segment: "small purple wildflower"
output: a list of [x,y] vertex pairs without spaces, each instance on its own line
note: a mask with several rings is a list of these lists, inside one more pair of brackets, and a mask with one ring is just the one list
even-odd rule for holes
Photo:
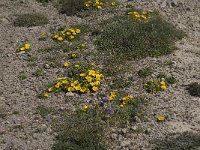
[[110,107],[108,107],[105,109],[108,113],[112,113],[113,111],[114,110]]
[[116,107],[115,110],[119,111],[121,109],[118,107]]

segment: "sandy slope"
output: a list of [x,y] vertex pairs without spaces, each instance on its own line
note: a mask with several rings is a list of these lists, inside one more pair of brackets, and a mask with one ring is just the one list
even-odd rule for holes
[[[54,136],[51,131],[50,121],[42,119],[39,115],[35,113],[35,108],[42,104],[48,106],[52,105],[58,108],[66,107],[70,104],[65,104],[64,97],[55,97],[47,101],[45,101],[35,98],[39,91],[39,87],[47,83],[57,75],[55,72],[60,70],[52,70],[54,71],[45,70],[47,74],[52,74],[47,77],[34,78],[31,74],[35,68],[31,68],[27,66],[27,61],[24,60],[25,55],[16,53],[16,50],[20,42],[27,39],[31,42],[32,46],[31,54],[37,55],[37,49],[45,43],[37,41],[41,31],[49,31],[50,27],[58,27],[64,25],[68,27],[72,24],[82,20],[75,17],[70,18],[63,15],[59,15],[56,9],[51,6],[44,7],[33,0],[0,0],[0,150],[16,149],[23,150],[47,150],[51,149]],[[117,137],[115,144],[119,146],[113,146],[113,149],[128,149],[132,150],[145,149],[152,149],[154,146],[149,141],[163,138],[171,133],[182,133],[186,131],[190,131],[196,134],[200,132],[200,98],[190,96],[185,89],[187,84],[196,81],[200,82],[200,8],[200,4],[199,0],[181,0],[171,6],[171,3],[160,0],[158,1],[138,1],[134,3],[143,8],[156,8],[171,22],[179,28],[183,29],[189,36],[177,43],[178,50],[172,54],[167,56],[163,56],[157,59],[153,58],[147,58],[136,63],[130,69],[139,69],[146,65],[150,64],[156,68],[156,73],[161,72],[165,72],[170,75],[174,75],[179,81],[175,86],[170,87],[166,93],[159,94],[155,96],[146,93],[146,99],[150,102],[146,109],[147,117],[147,122],[142,122],[138,119],[134,128],[140,127],[146,132],[137,134],[130,134],[128,133],[122,134],[116,131]],[[50,24],[44,27],[36,27],[30,28],[18,27],[14,27],[12,23],[15,13],[38,12],[45,14],[50,20]],[[154,118],[159,115],[163,115],[167,116],[167,122],[163,124],[158,124]],[[25,71],[29,77],[26,81],[20,81],[18,76],[20,71]],[[165,60],[173,60],[175,65],[171,66],[159,67]],[[123,4],[129,3],[122,0]],[[20,113],[15,113],[17,111]]]

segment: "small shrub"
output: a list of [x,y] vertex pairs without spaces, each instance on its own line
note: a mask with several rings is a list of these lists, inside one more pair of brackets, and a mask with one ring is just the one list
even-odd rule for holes
[[189,84],[189,87],[187,89],[190,95],[200,97],[200,84],[196,82]]
[[99,121],[99,117],[98,117],[96,112],[94,111],[90,111],[86,113],[84,112],[77,111],[76,113],[66,118],[64,123],[62,123],[62,127],[58,129],[58,135],[56,138],[56,142],[53,146],[53,150],[107,150],[102,142],[103,138],[103,126]]
[[36,112],[42,116],[43,118],[47,116],[48,114],[52,113],[53,109],[52,108],[48,108],[43,106],[38,106],[36,110]]
[[140,77],[144,78],[152,74],[152,69],[148,67],[144,68],[138,71],[139,78]]
[[61,0],[59,1],[60,5],[59,3],[60,6],[59,11],[60,9],[60,13],[64,13],[70,16],[77,14],[79,12],[83,11],[85,8],[84,4],[85,0]]
[[167,83],[170,84],[175,84],[177,81],[175,77],[171,76],[172,77],[167,77],[166,80]]
[[173,25],[165,21],[158,15],[154,14],[148,21],[149,22],[144,22],[135,20],[129,16],[117,16],[104,22],[103,27],[103,31],[97,39],[96,44],[100,53],[111,56],[115,56],[115,60],[119,62],[125,60],[135,58],[143,58],[148,56],[157,57],[155,56],[165,55],[171,53],[175,49],[174,44],[176,40],[183,38],[183,33],[180,31],[175,29]]
[[48,18],[47,19],[44,15],[37,13],[30,13],[26,14],[21,14],[17,15],[16,20],[15,18],[14,24],[15,26],[26,27],[39,26],[43,25],[48,24],[49,21]]

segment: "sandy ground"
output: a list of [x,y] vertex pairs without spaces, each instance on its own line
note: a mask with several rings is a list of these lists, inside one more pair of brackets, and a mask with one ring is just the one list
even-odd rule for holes
[[[43,46],[44,42],[37,42],[42,30],[43,31],[49,32],[51,27],[57,27],[62,26],[71,27],[69,25],[85,21],[76,17],[69,17],[64,15],[60,15],[56,9],[50,5],[44,7],[33,0],[0,0],[0,150],[50,150],[54,140],[54,132],[53,134],[49,119],[44,119],[36,113],[35,109],[41,105],[50,106],[54,106],[59,109],[71,106],[65,103],[65,98],[61,96],[54,97],[47,101],[41,100],[35,97],[40,91],[40,87],[52,80],[56,78],[58,70],[44,70],[49,75],[37,78],[31,75],[37,67],[33,68],[28,66],[28,62],[24,59],[27,55],[16,53],[19,43],[28,39],[32,45],[31,55],[37,55],[37,49]],[[138,7],[156,9],[178,28],[184,30],[188,36],[176,44],[178,49],[172,54],[158,58],[147,58],[137,62],[132,61],[130,68],[133,70],[133,74],[143,66],[152,65],[156,70],[152,77],[161,72],[165,72],[169,75],[173,75],[178,79],[178,83],[170,87],[166,93],[161,93],[156,95],[144,94],[148,104],[146,111],[146,121],[144,122],[138,119],[133,129],[142,128],[144,132],[136,134],[130,134],[125,130],[123,135],[117,131],[112,131],[117,135],[112,149],[143,150],[155,148],[155,143],[151,141],[158,139],[165,140],[165,137],[174,133],[178,133],[191,132],[197,136],[200,132],[200,98],[190,96],[185,89],[188,84],[192,82],[200,82],[200,0],[176,0],[138,1],[128,1],[120,0],[123,5],[134,2]],[[30,12],[39,12],[49,17],[50,23],[43,27],[33,27],[29,28],[23,27],[14,27],[13,24],[14,15],[20,13],[27,13]],[[168,120],[164,123],[157,123],[155,119],[159,115],[166,115]],[[25,80],[21,81],[19,78],[19,73],[24,70],[29,77]],[[175,63],[171,66],[160,67],[165,60],[170,60]],[[40,64],[40,61],[36,63]],[[137,95],[136,91],[134,94]]]

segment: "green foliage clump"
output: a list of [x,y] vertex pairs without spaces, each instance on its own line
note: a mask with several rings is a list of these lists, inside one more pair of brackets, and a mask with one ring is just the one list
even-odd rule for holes
[[97,39],[96,43],[100,52],[110,56],[114,56],[115,60],[125,60],[135,58],[142,58],[150,56],[154,57],[171,53],[175,49],[174,45],[175,41],[184,37],[184,34],[178,30],[171,24],[162,19],[158,14],[152,14],[151,18],[146,22],[138,21],[128,16],[116,16],[108,20],[103,23],[103,31]]
[[86,113],[78,111],[73,115],[69,117],[67,117],[65,122],[59,130],[58,136],[56,138],[56,142],[53,146],[53,150],[106,150],[105,146],[101,143],[103,136],[103,127],[99,121],[99,117],[97,116],[96,112],[91,110],[92,111],[90,111]]
[[196,82],[189,84],[189,87],[186,89],[189,91],[190,95],[200,97],[200,84]]
[[84,10],[85,8],[84,4],[85,0],[60,0],[59,3],[60,3],[59,6],[60,8],[59,9],[60,13],[67,14],[69,16],[75,15],[80,12]]
[[40,26],[44,25],[49,23],[49,21],[47,17],[41,14],[37,13],[28,13],[26,14],[21,14],[17,15],[16,19],[14,20],[14,24],[15,26],[24,27]]
[[144,78],[152,74],[152,69],[148,67],[146,67],[138,71],[139,78],[140,77]]

